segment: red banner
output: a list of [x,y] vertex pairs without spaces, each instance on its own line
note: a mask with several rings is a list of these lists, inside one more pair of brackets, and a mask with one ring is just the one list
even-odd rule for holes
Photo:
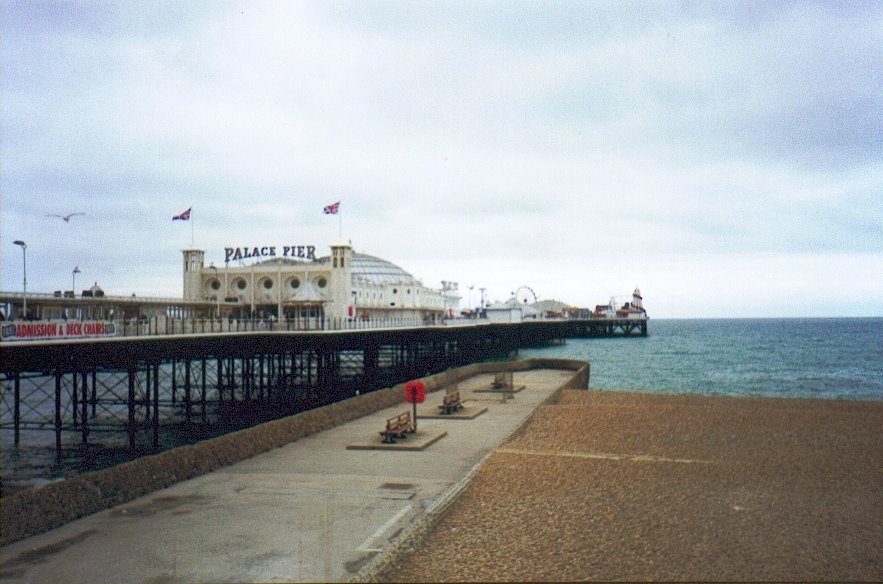
[[0,338],[5,341],[26,340],[43,340],[77,338],[115,336],[115,324],[111,322],[93,321],[16,321],[4,323],[0,327]]

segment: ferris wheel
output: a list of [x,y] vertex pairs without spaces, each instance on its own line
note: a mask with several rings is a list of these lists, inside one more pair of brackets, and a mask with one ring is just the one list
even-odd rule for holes
[[519,287],[514,294],[517,301],[519,305],[535,304],[538,301],[535,292],[528,286],[524,285]]

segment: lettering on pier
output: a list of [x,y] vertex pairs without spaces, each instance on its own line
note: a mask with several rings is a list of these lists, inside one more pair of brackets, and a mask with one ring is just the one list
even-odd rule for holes
[[[225,247],[225,263],[234,260],[239,260],[260,257],[277,257],[277,246],[249,246],[247,247]],[[315,246],[311,245],[294,245],[292,246],[283,246],[281,256],[309,260],[315,260]]]
[[35,322],[22,321],[2,325],[0,329],[0,339],[5,340],[27,340],[96,337],[115,336],[115,324],[111,322],[91,321],[57,321]]

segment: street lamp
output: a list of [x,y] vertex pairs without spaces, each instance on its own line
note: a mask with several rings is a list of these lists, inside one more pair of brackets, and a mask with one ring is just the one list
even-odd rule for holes
[[21,247],[23,254],[23,311],[25,320],[27,317],[27,289],[26,266],[26,254],[27,244],[22,240],[16,240],[12,243]]
[[76,274],[82,273],[81,272],[81,270],[77,267],[75,267],[72,272],[72,290],[75,296],[75,280]]

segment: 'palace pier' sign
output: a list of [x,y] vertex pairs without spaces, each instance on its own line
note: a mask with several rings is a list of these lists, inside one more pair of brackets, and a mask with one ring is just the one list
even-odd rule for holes
[[[240,260],[258,257],[277,257],[277,246],[254,246],[252,247],[225,247],[225,263],[234,260]],[[315,260],[315,246],[309,245],[298,245],[294,246],[281,246],[281,256],[309,260]]]

